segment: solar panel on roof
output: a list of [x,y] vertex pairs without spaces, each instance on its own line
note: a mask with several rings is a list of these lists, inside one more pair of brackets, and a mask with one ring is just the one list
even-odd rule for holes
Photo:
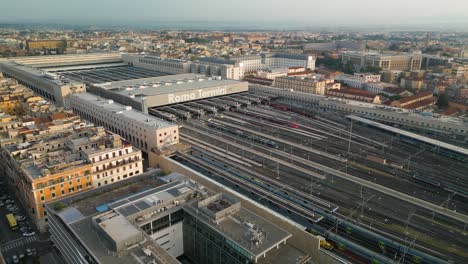
[[140,211],[139,209],[132,204],[119,209],[118,212],[126,217],[130,215],[134,214]]
[[134,205],[140,209],[140,210],[144,210],[152,206],[150,205],[145,201],[140,201],[134,204]]

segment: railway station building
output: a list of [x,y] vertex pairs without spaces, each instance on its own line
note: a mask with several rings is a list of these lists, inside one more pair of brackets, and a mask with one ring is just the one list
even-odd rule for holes
[[179,74],[159,77],[103,83],[90,86],[88,90],[92,93],[107,98],[124,105],[128,105],[147,113],[148,108],[175,104],[226,95],[244,92],[248,91],[248,83],[234,80],[225,80],[218,78],[213,78],[195,74]]
[[122,105],[110,99],[105,99],[89,93],[80,93],[71,95],[70,106],[74,112],[79,115],[83,119],[98,125],[102,126],[108,130],[119,135],[147,154],[154,149],[164,149],[179,142],[179,133],[177,125],[147,114],[134,109],[130,106]]

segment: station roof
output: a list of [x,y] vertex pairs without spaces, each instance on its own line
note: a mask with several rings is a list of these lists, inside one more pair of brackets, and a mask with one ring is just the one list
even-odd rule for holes
[[468,156],[468,150],[464,148],[460,147],[447,143],[437,140],[423,136],[410,132],[390,126],[376,122],[371,120],[356,116],[352,115],[348,115],[347,117],[353,120],[385,130],[391,132],[399,134],[408,137],[436,146]]
[[95,85],[99,87],[128,97],[135,96],[135,98],[142,97],[147,97],[172,93],[208,88],[241,83],[240,81],[232,80],[214,79],[208,78],[202,75],[194,74],[180,74],[178,75],[174,75],[158,77],[138,79],[113,82],[103,83]]

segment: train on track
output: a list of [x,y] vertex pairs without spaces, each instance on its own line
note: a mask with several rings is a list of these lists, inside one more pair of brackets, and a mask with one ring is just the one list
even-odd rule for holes
[[434,187],[440,188],[452,193],[454,193],[457,195],[464,196],[462,197],[468,198],[468,192],[460,187],[455,185],[442,182],[432,178],[426,177],[416,174],[411,177],[417,182],[433,186]]
[[315,115],[304,109],[299,108],[290,106],[288,105],[276,103],[272,103],[271,105],[270,103],[270,107],[283,111],[286,111],[296,113],[307,117],[314,118],[315,116]]

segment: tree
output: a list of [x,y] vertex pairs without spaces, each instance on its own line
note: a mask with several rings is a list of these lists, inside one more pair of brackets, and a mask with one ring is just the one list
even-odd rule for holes
[[439,108],[444,108],[448,107],[449,103],[447,95],[444,93],[439,95],[436,103]]
[[67,207],[64,203],[60,202],[58,202],[54,204],[54,210],[58,212],[62,211],[63,209]]
[[381,70],[382,72],[382,68],[381,68],[377,66],[373,66],[369,65],[364,69],[365,72],[369,72],[375,74],[379,74],[380,72]]
[[395,51],[399,50],[399,48],[398,44],[394,43],[393,43],[389,46],[389,50]]

